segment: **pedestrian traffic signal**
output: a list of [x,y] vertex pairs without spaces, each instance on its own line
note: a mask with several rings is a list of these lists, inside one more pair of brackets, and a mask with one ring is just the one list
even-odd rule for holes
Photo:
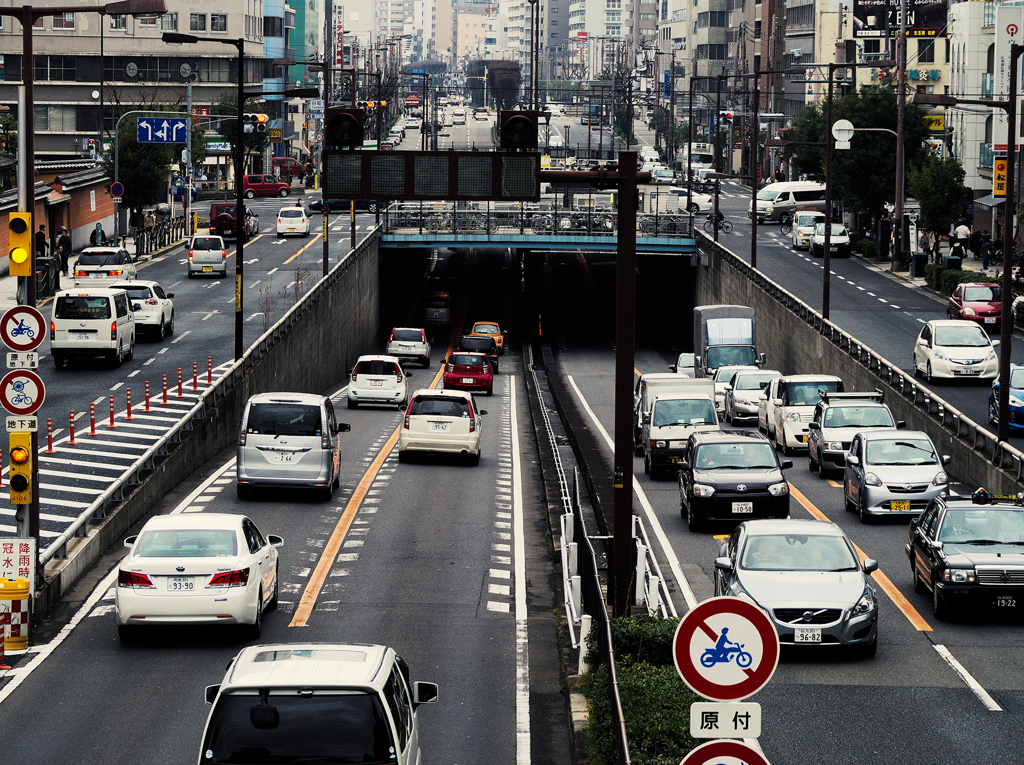
[[500,149],[505,150],[533,151],[538,149],[538,128],[539,116],[537,111],[527,110],[523,111],[503,110],[500,116]]
[[325,146],[329,148],[340,149],[352,147],[360,147],[364,140],[364,126],[365,112],[362,108],[350,109],[335,108],[326,110],[325,117]]
[[9,454],[10,466],[9,477],[10,499],[11,504],[20,505],[30,504],[32,500],[32,434],[27,432],[10,432],[9,437]]
[[253,132],[262,133],[266,131],[269,120],[268,115],[261,113],[243,113],[243,120],[244,132],[249,133]]
[[27,277],[32,275],[32,213],[18,212],[10,212],[9,217],[9,272],[11,276],[22,276]]

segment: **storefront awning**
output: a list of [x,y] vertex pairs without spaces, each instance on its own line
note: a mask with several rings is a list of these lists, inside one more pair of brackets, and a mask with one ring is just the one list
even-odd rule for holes
[[975,200],[974,199],[973,204],[975,208],[983,210],[990,210],[1002,206],[1005,200],[1006,199],[1002,196],[989,195]]

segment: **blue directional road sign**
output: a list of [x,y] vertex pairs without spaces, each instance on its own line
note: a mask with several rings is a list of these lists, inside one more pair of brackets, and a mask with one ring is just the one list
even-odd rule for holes
[[671,97],[671,76],[669,70],[664,70],[664,96],[666,99]]
[[187,118],[150,117],[138,119],[137,136],[137,141],[141,143],[185,143],[187,136]]

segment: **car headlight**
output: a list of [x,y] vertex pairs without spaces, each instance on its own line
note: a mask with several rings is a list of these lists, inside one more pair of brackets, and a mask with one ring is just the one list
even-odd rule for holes
[[858,616],[870,613],[875,610],[877,603],[873,589],[866,586],[864,592],[851,611],[851,616]]
[[695,484],[693,488],[693,492],[695,496],[703,497],[707,498],[713,496],[715,490],[714,487],[700,484]]
[[664,440],[651,440],[650,443],[651,448],[666,448],[668,443]]
[[864,479],[865,484],[871,486],[881,486],[882,482],[876,474],[872,473],[866,473]]
[[947,582],[958,583],[974,583],[976,578],[974,569],[946,569],[943,574],[943,580]]
[[985,361],[995,361],[997,357],[994,348],[990,348],[986,356]]
[[1024,402],[1019,398],[1015,396],[1011,395],[1009,398],[1009,406],[1017,408],[1024,407]]
[[784,496],[789,494],[789,488],[787,481],[768,486],[769,493],[774,497]]
[[770,205],[766,205],[765,210],[766,208],[766,212],[771,213],[774,209],[773,205],[769,204]]
[[933,352],[933,356],[938,359],[944,360],[948,357],[940,350],[937,347]]
[[971,316],[976,315],[976,311],[970,307],[964,306],[961,311],[962,315],[969,315]]
[[788,413],[785,417],[786,421],[791,422],[798,422],[801,420],[801,416],[799,413],[794,412]]
[[841,451],[843,447],[842,442],[826,442],[824,448],[830,451]]
[[935,486],[946,485],[948,481],[946,474],[943,472],[939,472],[933,479],[931,483]]

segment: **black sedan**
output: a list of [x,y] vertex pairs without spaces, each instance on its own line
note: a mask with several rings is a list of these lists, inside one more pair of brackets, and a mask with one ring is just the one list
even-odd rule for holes
[[731,430],[727,431],[703,431],[692,434],[688,441],[678,480],[681,514],[687,521],[690,531],[700,531],[708,521],[726,521],[737,522],[758,518],[787,518],[789,514],[790,491],[782,471],[793,466],[790,459],[780,460],[770,442],[757,431]]
[[910,522],[905,550],[909,559],[915,590],[923,594],[931,594],[935,618],[942,619],[969,606],[1002,610],[1018,607],[1024,600],[1024,508],[1019,497],[990,494],[979,488],[969,499],[934,500],[922,515]]
[[490,336],[466,334],[461,338],[455,350],[463,352],[478,353],[486,354],[491,363],[493,374],[498,374],[498,351],[496,343]]
[[[386,207],[386,203],[376,200],[355,200],[355,204],[356,210],[366,210],[372,213],[376,213],[378,209],[382,210]],[[351,200],[332,199],[328,201],[328,212],[350,212]],[[323,201],[321,197],[308,202],[307,210],[314,212],[323,212]]]

